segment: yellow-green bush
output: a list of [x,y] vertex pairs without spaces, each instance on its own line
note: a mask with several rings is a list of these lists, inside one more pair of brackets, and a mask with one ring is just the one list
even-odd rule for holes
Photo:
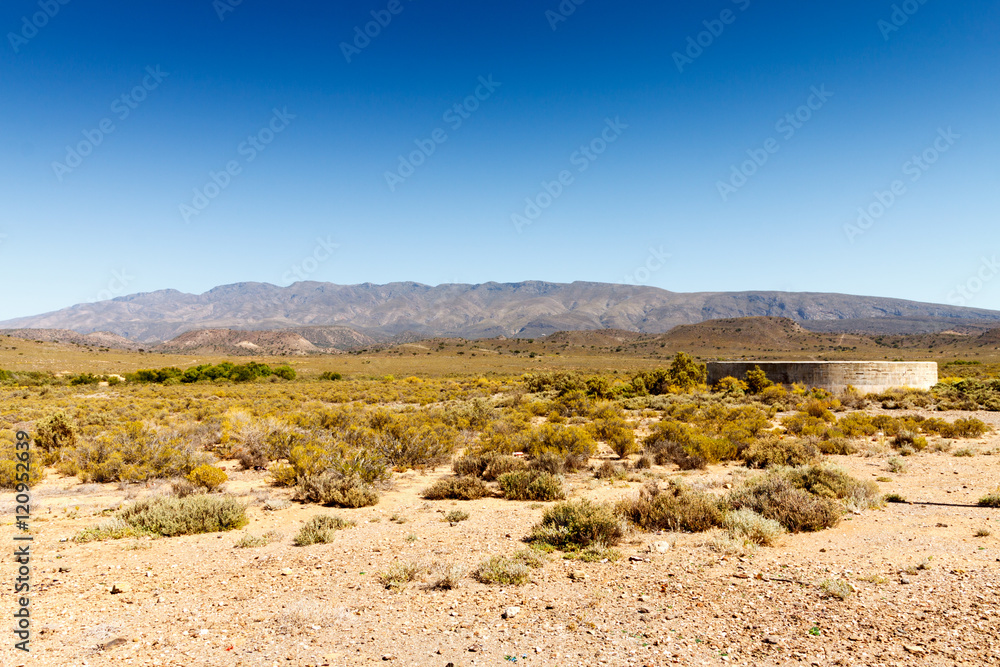
[[211,456],[197,449],[176,432],[157,432],[137,420],[119,426],[91,441],[82,441],[72,454],[72,463],[83,481],[103,483],[120,481],[137,482],[155,478],[183,476],[200,465],[208,462]]
[[[43,455],[33,446],[27,449],[17,447],[15,432],[3,430],[0,433],[0,488],[9,489],[17,488],[18,483],[26,483],[30,486],[37,484],[44,475],[44,464]],[[23,469],[26,464],[28,470]]]
[[202,464],[191,471],[186,477],[188,481],[211,492],[217,489],[228,480],[228,475],[221,468],[208,464]]

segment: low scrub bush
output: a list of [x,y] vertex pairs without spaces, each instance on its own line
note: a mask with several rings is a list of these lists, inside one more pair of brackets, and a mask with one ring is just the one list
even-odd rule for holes
[[757,440],[742,452],[747,468],[767,468],[777,466],[797,466],[812,463],[818,459],[820,453],[817,448],[807,442],[792,438],[780,438],[775,435]]
[[214,496],[201,494],[181,498],[158,496],[141,499],[120,509],[115,515],[126,524],[136,529],[150,534],[168,537],[182,535],[227,531],[241,528],[248,523],[245,506],[233,497],[225,496]]
[[738,540],[748,540],[756,545],[765,546],[774,546],[786,531],[783,525],[772,519],[768,519],[749,509],[741,509],[726,513],[723,522],[723,526],[726,530],[729,537]]
[[731,510],[749,509],[766,518],[777,521],[792,533],[816,531],[835,526],[840,520],[843,510],[839,503],[828,498],[819,498],[802,489],[796,487],[786,477],[776,474],[770,474],[746,483],[728,494],[724,501]]
[[1000,491],[984,496],[978,500],[978,505],[982,507],[1000,508]]
[[24,449],[17,449],[15,434],[9,431],[0,431],[0,489],[15,489],[19,484],[24,483],[30,486],[39,483],[44,475],[44,462],[42,453],[36,448]]
[[322,473],[301,477],[297,486],[295,495],[297,500],[331,506],[349,508],[356,508],[375,505],[379,500],[379,492],[371,486],[366,484],[356,475],[344,475],[337,471],[329,470]]
[[451,523],[458,523],[462,521],[470,519],[470,515],[467,511],[455,509],[448,512],[444,515],[444,521]]
[[692,532],[702,532],[722,524],[723,514],[716,499],[706,494],[694,491],[676,482],[671,482],[664,490],[654,483],[648,484],[642,488],[636,497],[621,501],[618,505],[618,512],[638,527],[648,531],[661,530]]
[[787,471],[785,475],[796,488],[802,489],[818,497],[849,501],[867,507],[879,505],[880,492],[877,483],[871,480],[861,481],[851,476],[841,469],[831,466],[814,465],[801,467]]
[[610,506],[585,499],[563,502],[546,509],[540,522],[532,530],[527,540],[540,545],[547,545],[565,551],[569,551],[586,548],[592,546],[610,547],[618,544],[624,536],[624,530],[619,519]]
[[386,571],[379,574],[379,582],[387,589],[400,588],[420,578],[429,569],[425,566],[417,563],[405,563],[396,561]]
[[509,556],[493,556],[480,563],[473,573],[473,578],[483,584],[516,585],[522,585],[530,582],[530,571],[541,567],[544,563],[544,559],[541,554],[531,549],[526,549]]
[[501,493],[507,500],[523,500],[546,501],[562,499],[565,495],[559,478],[543,471],[535,470],[524,470],[502,474],[497,481]]
[[479,478],[470,476],[448,477],[439,480],[423,492],[423,497],[429,500],[443,500],[447,499],[458,500],[475,500],[486,497],[490,497],[494,494]]
[[189,482],[210,492],[217,490],[223,484],[228,480],[228,476],[223,469],[207,464],[202,464],[191,471],[186,478]]
[[333,541],[337,531],[352,527],[354,523],[333,515],[316,515],[304,524],[293,540],[294,546],[304,546],[321,543],[328,543]]
[[117,427],[99,436],[93,441],[81,441],[72,454],[73,463],[82,481],[102,483],[113,482],[140,482],[155,478],[165,478],[185,475],[201,465],[209,463],[210,455],[198,449],[176,432],[156,432],[139,421],[133,421]]
[[595,478],[600,479],[619,479],[624,477],[626,473],[625,469],[621,464],[617,464],[611,461],[604,461],[601,465],[597,467],[594,473]]

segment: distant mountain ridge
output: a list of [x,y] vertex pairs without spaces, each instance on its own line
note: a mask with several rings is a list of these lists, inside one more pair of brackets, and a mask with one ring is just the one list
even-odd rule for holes
[[887,298],[824,293],[795,293],[766,291],[679,293],[652,287],[587,282],[561,283],[540,282],[427,285],[413,282],[343,285],[309,281],[281,287],[265,283],[246,282],[220,286],[197,296],[170,289],[84,304],[49,313],[0,322],[0,329],[67,329],[82,334],[104,331],[142,343],[169,341],[188,332],[205,329],[291,330],[316,347],[346,349],[399,338],[414,339],[441,336],[484,338],[499,336],[536,337],[560,331],[615,329],[644,333],[662,333],[676,326],[717,319],[761,316],[789,318],[809,328],[812,322],[824,330],[866,330],[876,332],[883,321],[889,331],[920,333],[958,327],[1000,326],[1000,312]]

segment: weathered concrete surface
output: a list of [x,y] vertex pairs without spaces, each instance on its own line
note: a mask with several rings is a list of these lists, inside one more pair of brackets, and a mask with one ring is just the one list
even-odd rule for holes
[[935,362],[828,361],[806,362],[778,361],[742,362],[707,362],[708,384],[713,385],[724,377],[731,376],[741,379],[755,366],[759,366],[773,382],[786,384],[799,383],[836,392],[851,386],[863,393],[880,392],[893,387],[910,387],[920,389],[928,389],[938,382],[938,368]]

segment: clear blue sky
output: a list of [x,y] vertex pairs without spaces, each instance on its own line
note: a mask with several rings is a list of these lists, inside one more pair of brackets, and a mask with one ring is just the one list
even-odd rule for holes
[[[558,0],[292,2],[213,0],[152,1],[6,0],[0,8],[0,184],[3,206],[0,216],[1,320],[102,298],[169,287],[195,293],[239,280],[287,284],[302,277],[345,284],[410,280],[426,283],[538,280],[636,282],[678,291],[751,290],[831,291],[1000,308],[1000,275],[994,279],[1000,205],[1000,3],[977,0],[909,0],[895,18],[891,1],[817,3],[726,0],[692,3],[583,1],[564,17]],[[858,225],[859,207],[877,214]]]

